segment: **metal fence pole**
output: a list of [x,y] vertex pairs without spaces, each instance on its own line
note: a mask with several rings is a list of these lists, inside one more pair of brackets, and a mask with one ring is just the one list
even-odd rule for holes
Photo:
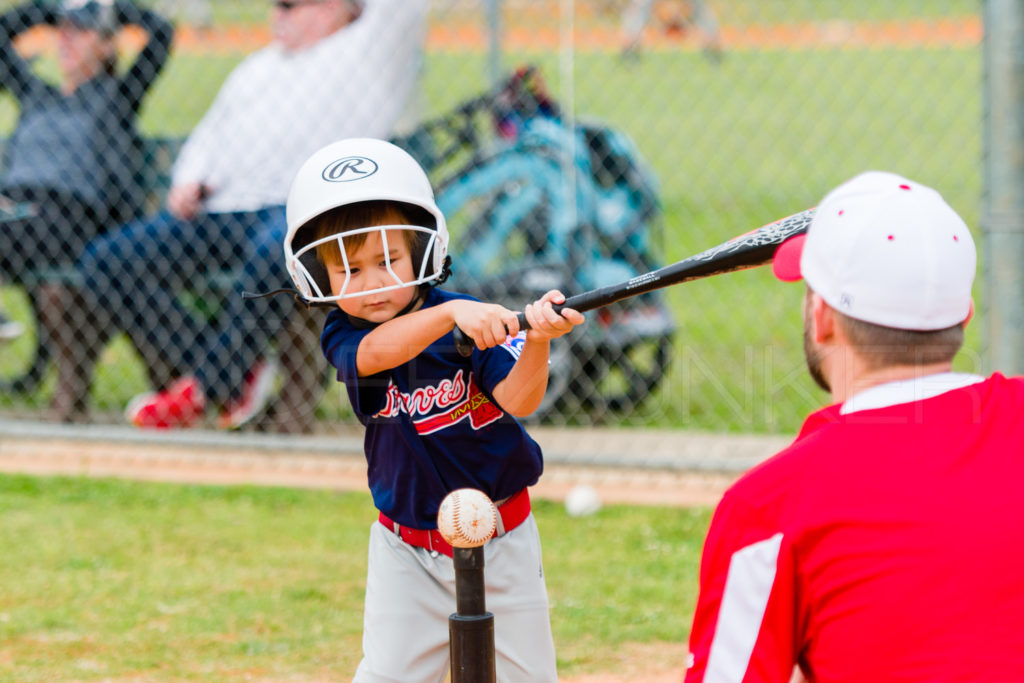
[[492,85],[499,83],[503,76],[501,60],[501,15],[500,0],[486,0],[485,7],[488,32],[488,82]]
[[1024,374],[1024,0],[984,0],[985,43],[984,48],[984,197],[981,225],[983,235],[984,295],[988,305],[984,339],[990,366],[1008,374]]

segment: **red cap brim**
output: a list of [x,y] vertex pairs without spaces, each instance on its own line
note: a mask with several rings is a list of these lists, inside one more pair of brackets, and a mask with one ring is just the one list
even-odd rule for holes
[[800,269],[800,261],[807,234],[801,234],[790,238],[781,244],[777,249],[774,255],[772,265],[774,275],[780,280],[786,282],[794,282],[803,278]]

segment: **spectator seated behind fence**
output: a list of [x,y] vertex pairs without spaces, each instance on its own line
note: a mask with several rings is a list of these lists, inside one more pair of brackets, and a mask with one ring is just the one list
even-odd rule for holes
[[[248,57],[228,77],[212,105],[187,140],[175,164],[166,210],[148,219],[132,223],[88,245],[79,265],[95,318],[107,313],[117,327],[129,330],[145,358],[161,357],[164,366],[150,375],[161,378],[155,392],[135,398],[128,407],[127,419],[142,427],[190,426],[203,416],[207,407],[219,407],[218,427],[236,428],[259,413],[275,368],[263,360],[269,343],[284,326],[295,305],[283,297],[246,302],[240,293],[282,286],[290,280],[283,266],[284,204],[292,177],[311,152],[334,140],[358,135],[391,136],[411,99],[419,73],[427,6],[426,0],[279,0],[271,9],[273,43]],[[180,303],[179,294],[205,272],[240,269],[235,290],[212,322],[195,315]]]
[[[83,246],[109,226],[135,216],[141,201],[137,178],[141,157],[136,128],[137,113],[145,95],[166,62],[174,28],[160,16],[126,1],[68,0],[56,8],[35,3],[19,6],[0,15],[0,83],[17,101],[20,112],[15,129],[4,147],[5,169],[0,181],[0,204],[9,210],[0,233],[0,276],[18,283],[32,270],[74,262]],[[37,76],[12,44],[18,35],[38,25],[56,26],[57,54],[60,82],[55,85]],[[139,26],[149,37],[129,68],[119,74],[116,35],[126,25]],[[43,306],[52,319],[42,321],[57,324],[69,294],[44,287],[29,294],[53,299],[51,306]]]

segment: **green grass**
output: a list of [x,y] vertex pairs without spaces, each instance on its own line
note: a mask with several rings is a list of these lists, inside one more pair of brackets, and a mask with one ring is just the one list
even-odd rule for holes
[[[599,119],[628,132],[661,181],[664,209],[663,262],[672,262],[745,231],[815,204],[828,189],[866,168],[894,170],[940,189],[980,237],[982,98],[982,63],[979,49],[933,49],[862,48],[791,51],[730,51],[719,65],[694,52],[651,51],[635,62],[621,62],[614,54],[578,52],[569,67],[551,53],[506,54],[505,64],[538,63],[557,98],[567,102],[570,78],[576,115]],[[620,419],[625,424],[728,431],[793,432],[806,412],[826,400],[805,375],[799,341],[801,287],[777,284],[766,271],[741,273],[673,288],[665,293],[679,325],[671,371],[661,387],[641,409]],[[192,128],[238,57],[191,57],[177,54],[146,104],[141,127],[150,134],[181,134]],[[485,56],[438,52],[429,55],[423,85],[429,114],[437,114],[482,89]],[[95,393],[101,405],[117,406],[146,385],[123,343],[100,371],[113,377]],[[723,17],[758,12],[770,20],[818,18],[817,4],[736,2],[722,7]],[[958,2],[901,4],[900,16],[962,16],[977,10],[973,3]],[[842,3],[829,9],[874,19],[895,16],[890,3]],[[985,351],[974,323],[957,369],[980,370]],[[321,406],[325,419],[346,419],[350,414],[339,391]],[[13,352],[0,359],[0,374],[18,360]],[[35,406],[46,401],[43,394],[30,398]],[[12,116],[0,107],[0,124]],[[117,382],[123,367],[131,379]]]
[[[359,659],[367,530],[375,516],[368,494],[245,487],[206,487],[100,480],[0,475],[0,615],[0,681],[92,680],[204,681],[308,679],[348,680]],[[696,570],[708,518],[707,511],[609,506],[591,518],[568,518],[561,505],[538,500],[534,509],[541,531],[560,671],[565,675],[608,668],[629,643],[663,643],[668,656],[685,646],[697,583]]]

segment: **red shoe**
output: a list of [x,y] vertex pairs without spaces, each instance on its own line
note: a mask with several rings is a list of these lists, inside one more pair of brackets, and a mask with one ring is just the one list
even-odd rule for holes
[[161,392],[149,392],[133,397],[126,408],[125,415],[127,420],[139,427],[164,429],[171,428],[190,427],[202,416],[205,405],[205,396],[197,380],[193,377],[187,377],[176,380]]
[[247,374],[244,381],[242,394],[239,398],[229,402],[217,418],[217,426],[221,429],[238,429],[250,421],[264,409],[272,393],[278,374],[278,364],[272,360],[260,360]]

